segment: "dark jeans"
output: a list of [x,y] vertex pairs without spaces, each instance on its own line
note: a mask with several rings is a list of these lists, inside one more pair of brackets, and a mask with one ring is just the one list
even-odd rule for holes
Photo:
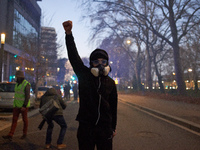
[[78,130],[77,135],[79,146],[79,150],[94,150],[96,144],[97,150],[112,150],[112,137],[113,133],[111,128],[100,127],[96,126],[95,127],[91,127],[84,125],[79,125],[79,126]]
[[57,144],[62,144],[63,142],[67,127],[67,125],[63,116],[64,115],[56,115],[56,117],[55,115],[51,121],[48,121],[48,126],[46,136],[46,144],[51,144],[52,136],[53,129],[54,127],[53,120],[61,127],[59,137],[57,141]]

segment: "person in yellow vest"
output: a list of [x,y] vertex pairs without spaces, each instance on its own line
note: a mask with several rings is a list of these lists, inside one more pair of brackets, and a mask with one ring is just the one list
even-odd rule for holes
[[25,139],[27,135],[28,125],[28,119],[27,112],[28,114],[28,109],[30,106],[30,87],[31,87],[30,83],[26,80],[25,79],[24,72],[22,71],[16,71],[15,77],[16,77],[15,93],[14,97],[13,110],[13,115],[11,128],[9,134],[5,136],[2,137],[5,139],[13,140],[12,139],[12,138],[14,134],[16,128],[19,115],[21,113],[24,125],[23,128],[23,134],[21,137],[21,139]]

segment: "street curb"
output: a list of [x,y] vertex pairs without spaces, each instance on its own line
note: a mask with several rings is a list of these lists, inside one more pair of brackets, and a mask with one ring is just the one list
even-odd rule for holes
[[177,117],[170,115],[167,114],[156,110],[153,110],[153,109],[142,106],[128,102],[121,99],[118,100],[121,101],[130,105],[134,107],[138,108],[142,110],[150,113],[157,116],[169,121],[170,121],[177,124],[182,126],[190,130],[194,131],[198,133],[200,133],[200,125],[190,121]]

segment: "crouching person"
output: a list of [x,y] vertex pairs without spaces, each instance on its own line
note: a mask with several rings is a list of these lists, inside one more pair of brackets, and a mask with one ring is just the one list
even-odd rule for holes
[[59,105],[59,109],[58,110],[52,117],[52,119],[47,121],[48,125],[47,131],[46,134],[46,143],[45,141],[46,147],[47,149],[51,147],[52,134],[54,125],[53,121],[54,121],[61,127],[59,135],[57,142],[57,148],[60,149],[65,148],[66,146],[66,144],[63,144],[63,142],[67,127],[67,125],[64,118],[63,113],[63,111],[66,107],[66,105],[64,101],[63,101],[61,96],[57,94],[56,90],[53,88],[51,88],[47,90],[45,94],[41,97],[40,108],[49,100],[53,98],[57,103]]

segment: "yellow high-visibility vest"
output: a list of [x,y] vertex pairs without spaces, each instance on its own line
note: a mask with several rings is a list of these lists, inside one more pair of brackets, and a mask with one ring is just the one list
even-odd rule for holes
[[[17,82],[15,86],[15,91],[14,100],[13,107],[17,107],[21,108],[23,106],[25,99],[25,88],[27,84],[31,85],[30,84],[27,80],[23,80],[23,81],[19,86]],[[30,98],[28,102],[28,103],[26,107],[30,107]]]

